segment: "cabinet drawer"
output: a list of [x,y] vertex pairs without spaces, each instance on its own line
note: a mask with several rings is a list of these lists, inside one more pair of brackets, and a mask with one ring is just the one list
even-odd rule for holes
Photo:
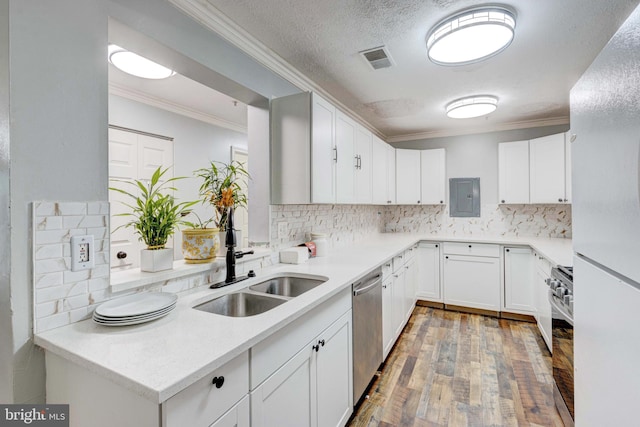
[[449,242],[445,242],[443,245],[443,253],[449,255],[467,255],[499,258],[500,254],[500,248],[498,245],[488,244],[471,243]]
[[[163,405],[163,427],[181,427],[188,425],[192,427],[209,426],[244,396],[249,392],[249,372],[248,351],[247,351],[219,368],[169,399]],[[220,388],[213,384],[214,377],[225,378]]]
[[540,255],[536,253],[534,253],[535,261],[536,268],[542,272],[545,276],[550,276],[552,265],[547,259]]
[[389,260],[384,263],[383,263],[381,267],[383,280],[389,277],[392,272],[393,267],[392,269],[393,261]]
[[403,251],[403,253],[394,257],[392,262],[393,266],[393,273],[397,273],[404,264],[406,260],[406,255]]

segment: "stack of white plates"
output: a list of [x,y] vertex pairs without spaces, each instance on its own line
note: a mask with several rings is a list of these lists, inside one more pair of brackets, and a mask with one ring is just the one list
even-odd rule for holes
[[177,300],[176,294],[155,292],[156,293],[141,293],[114,299],[106,302],[98,306],[94,311],[93,318],[94,322],[104,325],[111,326],[122,326],[133,325],[148,322],[162,317],[166,315],[175,308]]

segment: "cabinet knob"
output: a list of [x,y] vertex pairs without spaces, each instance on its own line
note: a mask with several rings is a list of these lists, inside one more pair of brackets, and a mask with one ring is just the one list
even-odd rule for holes
[[418,200],[417,203],[420,204],[421,202],[422,201]]
[[435,248],[438,248],[439,247],[437,243],[435,246]]
[[314,351],[315,349],[315,352],[318,352],[320,347],[319,343],[318,345],[313,345],[312,347]]
[[563,200],[564,199],[560,198],[559,197],[558,202],[562,202]]
[[217,376],[213,378],[212,383],[218,389],[219,389],[223,386],[224,382],[224,376]]
[[440,200],[440,204],[443,204],[444,203],[443,200]]
[[449,259],[449,256],[445,256],[445,259]]
[[501,203],[505,203],[505,202],[504,198],[502,201],[501,199]]
[[125,259],[127,257],[127,253],[123,251],[119,251],[116,256],[118,260],[119,259]]
[[323,340],[320,340],[319,343],[323,348],[325,344],[325,342],[324,338]]
[[506,252],[510,252],[510,249],[505,249]]
[[469,248],[472,248],[472,245],[468,245]]
[[564,202],[568,202],[568,198],[567,200],[565,197]]

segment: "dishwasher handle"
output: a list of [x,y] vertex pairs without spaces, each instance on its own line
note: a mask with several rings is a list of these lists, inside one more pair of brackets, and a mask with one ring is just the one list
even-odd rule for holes
[[354,296],[358,296],[369,291],[378,286],[382,279],[382,274],[378,274],[372,278],[370,282],[367,283],[367,285],[360,287],[356,288],[352,291]]

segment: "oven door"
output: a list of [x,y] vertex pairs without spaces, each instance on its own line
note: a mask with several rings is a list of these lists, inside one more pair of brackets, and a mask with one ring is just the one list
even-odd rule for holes
[[553,293],[553,291],[549,290],[548,298],[552,309],[552,356],[554,387],[554,399],[558,410],[566,427],[574,427],[574,382],[573,351],[574,347],[573,340],[573,320],[572,316]]

